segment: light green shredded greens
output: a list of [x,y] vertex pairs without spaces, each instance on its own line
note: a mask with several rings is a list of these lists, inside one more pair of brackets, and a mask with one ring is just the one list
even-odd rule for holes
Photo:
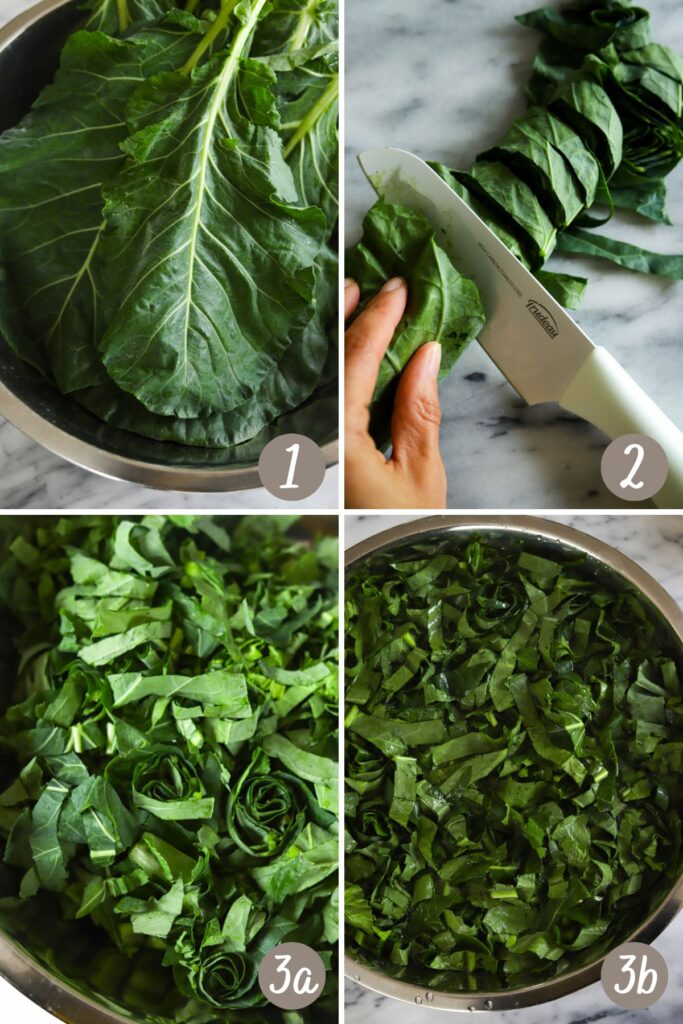
[[[113,515],[0,519],[0,925],[59,977],[103,1003],[155,1024],[216,1024],[223,1021],[268,1024],[336,1021],[335,953],[338,933],[337,722],[338,657],[337,542],[327,535],[305,543],[290,517],[211,517],[152,515],[127,519]],[[326,992],[310,1011],[288,1015],[267,1004],[258,984],[257,969],[266,950],[287,941],[303,941],[318,951],[329,971]]]

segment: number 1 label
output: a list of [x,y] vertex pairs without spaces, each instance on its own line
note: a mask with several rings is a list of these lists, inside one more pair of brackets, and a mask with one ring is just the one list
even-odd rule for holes
[[264,448],[259,459],[259,476],[262,484],[274,498],[287,502],[300,502],[312,496],[321,486],[325,478],[326,462],[325,454],[318,444],[306,435],[293,433],[279,436],[270,441]]
[[286,490],[299,489],[299,485],[294,483],[294,479],[300,450],[300,443],[295,443],[286,449],[286,453],[291,454],[289,469],[286,482],[280,485],[280,490]]

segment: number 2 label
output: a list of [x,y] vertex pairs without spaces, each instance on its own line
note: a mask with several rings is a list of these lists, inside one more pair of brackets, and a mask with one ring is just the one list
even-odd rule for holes
[[638,482],[634,482],[634,477],[640,468],[644,458],[645,454],[643,446],[637,443],[631,443],[625,447],[623,454],[628,455],[635,451],[636,455],[633,465],[627,476],[621,481],[620,486],[625,489],[630,487],[636,490],[640,490],[645,486],[642,480]]

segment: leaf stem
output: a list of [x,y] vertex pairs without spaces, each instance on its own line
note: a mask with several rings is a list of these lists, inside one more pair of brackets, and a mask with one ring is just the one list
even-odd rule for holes
[[284,156],[286,160],[305,137],[313,131],[317,123],[332,103],[339,97],[339,75],[335,74],[327,88],[299,124],[298,128],[285,147]]
[[320,0],[308,0],[307,4],[301,11],[296,29],[291,39],[289,48],[290,52],[303,48],[307,38],[315,22],[315,15],[319,6]]
[[231,15],[239,0],[223,0],[220,12],[218,16],[187,62],[182,69],[183,74],[188,75],[193,71],[202,57],[210,48],[226,27],[229,21]]
[[185,7],[185,10],[189,13],[194,13],[198,5],[199,0],[187,0]]
[[117,0],[117,7],[119,26],[119,31],[122,32],[126,31],[133,22],[128,9],[127,0]]

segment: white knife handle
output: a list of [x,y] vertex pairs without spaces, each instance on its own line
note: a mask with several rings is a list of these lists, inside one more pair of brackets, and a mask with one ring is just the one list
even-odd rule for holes
[[629,433],[640,433],[655,439],[665,451],[669,464],[669,475],[666,483],[653,500],[658,507],[668,509],[683,509],[683,434],[679,429],[644,392],[606,349],[596,346],[560,399],[560,404],[564,409],[577,415],[595,425],[613,439]]

